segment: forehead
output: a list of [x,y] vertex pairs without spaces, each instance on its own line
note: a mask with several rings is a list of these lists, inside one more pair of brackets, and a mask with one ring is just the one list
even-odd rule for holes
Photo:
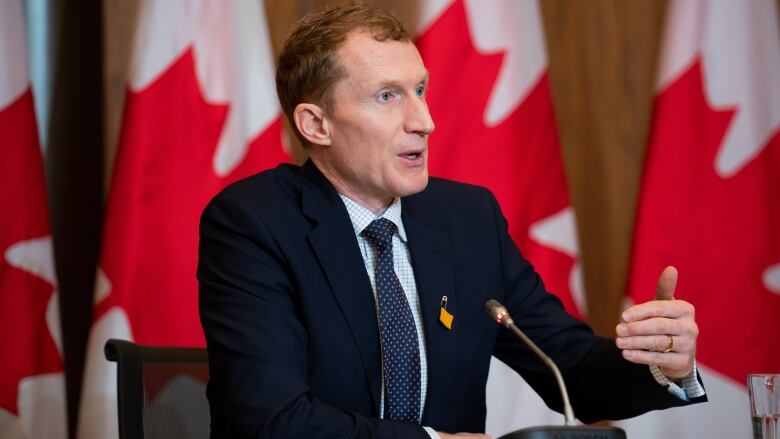
[[414,84],[418,83],[428,75],[419,52],[412,42],[390,40],[378,41],[365,31],[349,34],[337,53],[338,61],[345,74],[345,81],[368,87],[385,83]]

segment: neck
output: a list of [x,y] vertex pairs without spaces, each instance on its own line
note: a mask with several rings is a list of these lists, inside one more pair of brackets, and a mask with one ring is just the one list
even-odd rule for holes
[[385,212],[392,203],[395,198],[391,197],[385,199],[367,199],[363,197],[356,196],[348,191],[343,191],[338,187],[336,187],[337,191],[342,195],[370,211],[376,216],[378,216]]
[[380,196],[372,196],[356,190],[328,166],[315,158],[312,154],[309,156],[326,179],[331,183],[338,193],[348,198],[363,207],[367,209],[376,215],[381,215],[392,203],[395,197],[389,196],[382,197]]

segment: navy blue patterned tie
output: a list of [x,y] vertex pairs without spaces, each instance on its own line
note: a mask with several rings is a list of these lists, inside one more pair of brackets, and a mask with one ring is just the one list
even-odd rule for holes
[[385,390],[384,419],[418,422],[420,407],[421,377],[418,337],[410,306],[393,267],[392,238],[397,229],[396,225],[387,219],[381,218],[375,220],[360,233],[373,245],[376,251],[375,277],[379,306],[379,321],[384,373]]

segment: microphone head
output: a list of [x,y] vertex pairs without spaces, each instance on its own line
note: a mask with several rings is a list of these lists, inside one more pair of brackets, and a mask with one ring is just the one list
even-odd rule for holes
[[496,322],[505,326],[512,323],[512,320],[506,308],[500,303],[494,299],[490,299],[485,303],[485,308],[488,313]]

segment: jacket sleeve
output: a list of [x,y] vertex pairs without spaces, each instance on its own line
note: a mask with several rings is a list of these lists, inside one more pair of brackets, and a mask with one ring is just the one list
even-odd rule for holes
[[[493,197],[489,195],[496,222],[496,232],[501,254],[505,296],[504,303],[518,326],[555,361],[562,373],[576,417],[584,422],[633,417],[648,411],[706,401],[706,396],[686,401],[678,399],[655,381],[647,366],[626,361],[612,339],[594,335],[589,326],[566,313],[559,299],[546,291],[542,281],[529,262],[523,258],[508,233],[506,221]],[[500,328],[493,354],[522,375],[552,409],[562,412],[562,399],[552,372],[506,328]]]
[[311,394],[307,380],[307,371],[316,366],[307,362],[307,333],[297,316],[295,279],[291,278],[286,262],[272,234],[242,197],[226,191],[213,200],[201,217],[198,272],[200,317],[208,345],[210,379],[207,390],[212,418],[212,438],[372,438],[428,438],[420,425],[371,418],[325,404]]

